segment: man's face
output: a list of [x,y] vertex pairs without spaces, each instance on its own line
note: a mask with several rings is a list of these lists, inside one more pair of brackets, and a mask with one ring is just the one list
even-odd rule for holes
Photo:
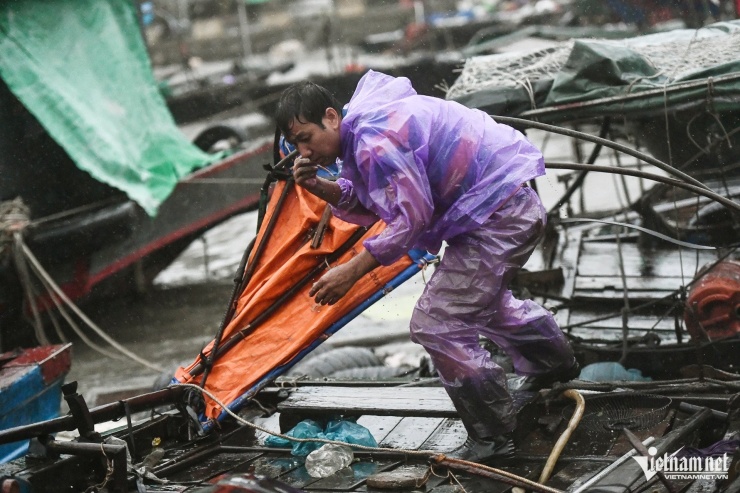
[[334,163],[340,154],[340,127],[341,119],[333,108],[327,108],[322,121],[323,127],[314,123],[305,123],[299,120],[306,120],[302,117],[298,119],[293,119],[289,128],[290,132],[286,139],[295,146],[301,156],[308,159],[313,163],[327,166]]

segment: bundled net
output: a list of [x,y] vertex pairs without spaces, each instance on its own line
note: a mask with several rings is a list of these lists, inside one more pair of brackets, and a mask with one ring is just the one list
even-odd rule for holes
[[[627,47],[644,58],[655,67],[658,75],[665,77],[670,81],[681,79],[689,74],[737,60],[740,46],[740,25],[730,24],[731,29],[700,29],[695,31],[683,30],[619,40],[594,39],[586,41],[617,47]],[[549,48],[526,53],[508,53],[474,57],[467,60],[462,73],[447,93],[447,99],[453,99],[485,89],[530,87],[539,80],[553,79],[567,62],[574,45],[574,40],[560,42]]]
[[[620,393],[600,395],[586,399],[586,407],[585,412],[579,424],[579,429],[594,432],[617,432],[625,428],[636,431],[649,429],[663,421],[668,413],[672,401],[669,397],[638,393]],[[568,418],[572,415],[575,406],[568,406],[563,411],[564,418]]]

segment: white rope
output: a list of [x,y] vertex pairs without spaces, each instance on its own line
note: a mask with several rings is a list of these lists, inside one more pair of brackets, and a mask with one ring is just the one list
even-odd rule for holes
[[[44,285],[45,288],[60,314],[78,336],[88,347],[101,354],[112,359],[122,360],[125,358],[119,354],[113,353],[98,345],[90,339],[87,336],[67,311],[57,295],[53,290],[53,288],[46,278],[43,273],[37,270],[35,265],[31,264],[34,271]],[[60,334],[60,339],[64,340],[62,334]]]
[[16,231],[13,235],[16,247],[13,250],[13,256],[18,276],[33,317],[33,322],[34,334],[38,343],[42,345],[48,345],[50,342],[44,331],[43,324],[38,307],[36,303],[36,296],[34,292],[26,260],[22,254],[21,247],[22,240],[20,231]]
[[45,279],[54,292],[69,306],[71,310],[91,328],[95,333],[121,353],[130,359],[158,373],[166,372],[163,368],[136,355],[116,341],[95,324],[90,318],[75,305],[44,269],[31,251],[23,241],[19,234],[17,234],[16,241],[25,256],[35,268],[42,278]]

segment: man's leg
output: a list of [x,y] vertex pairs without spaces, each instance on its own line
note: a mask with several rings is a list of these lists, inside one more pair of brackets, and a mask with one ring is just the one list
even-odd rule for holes
[[473,232],[472,236],[480,242],[491,278],[488,288],[497,293],[487,311],[487,319],[481,332],[502,348],[512,359],[516,373],[523,375],[537,375],[571,369],[575,361],[572,349],[550,312],[532,300],[517,300],[507,287],[518,271],[526,263],[542,234],[546,219],[546,213],[535,191],[529,188],[522,188],[481,228]]
[[442,260],[435,270],[415,308],[410,323],[412,340],[422,345],[428,352],[470,436],[480,439],[489,439],[513,430],[515,422],[511,398],[507,389],[505,372],[491,360],[490,354],[479,345],[480,317],[487,314],[486,307],[493,303],[493,294],[486,280],[490,275],[485,269],[481,270],[480,243],[459,240],[451,243],[446,249]]

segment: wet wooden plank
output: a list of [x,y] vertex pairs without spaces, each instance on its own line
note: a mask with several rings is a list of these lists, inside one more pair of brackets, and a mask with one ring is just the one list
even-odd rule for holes
[[336,411],[346,415],[360,415],[369,414],[391,416],[455,417],[457,413],[445,390],[441,387],[371,388],[355,388],[351,390],[339,387],[303,387],[293,389],[289,397],[278,405],[279,411],[304,412],[317,412]]
[[357,423],[367,428],[378,443],[382,442],[382,441],[403,418],[399,416],[387,416],[365,415],[357,419]]
[[303,465],[301,465],[279,476],[279,480],[297,489],[303,489],[318,481],[320,478],[314,478],[310,476]]
[[269,455],[263,455],[253,460],[244,463],[232,469],[230,473],[236,474],[249,473],[261,475],[271,478],[277,478],[295,469],[303,466],[303,458],[299,458],[292,456],[283,456],[277,457]]
[[174,482],[189,481],[206,481],[219,475],[230,471],[236,467],[251,461],[255,454],[233,453],[218,453],[186,468],[186,469],[173,474],[164,476],[164,479]]
[[375,462],[363,461],[353,463],[350,467],[345,468],[330,476],[312,483],[304,488],[307,491],[313,491],[317,490],[326,491],[354,491],[366,481],[367,477],[373,474],[390,469],[400,464],[402,461],[380,460]]
[[403,419],[379,445],[382,447],[387,447],[396,449],[415,450],[420,448],[420,447],[440,425],[444,420],[441,418],[417,417],[407,417]]
[[430,476],[430,469],[428,465],[406,465],[398,467],[391,471],[378,472],[368,477],[366,482],[367,488],[375,488],[383,490],[404,490],[406,491],[423,488]]
[[420,449],[425,450],[433,450],[443,452],[448,452],[453,450],[462,444],[467,437],[467,433],[462,423],[459,419],[448,418],[443,421],[424,443],[421,444]]
[[585,462],[572,462],[567,464],[556,472],[545,484],[555,489],[565,490],[577,481],[582,484],[609,465],[608,463],[600,462]]

